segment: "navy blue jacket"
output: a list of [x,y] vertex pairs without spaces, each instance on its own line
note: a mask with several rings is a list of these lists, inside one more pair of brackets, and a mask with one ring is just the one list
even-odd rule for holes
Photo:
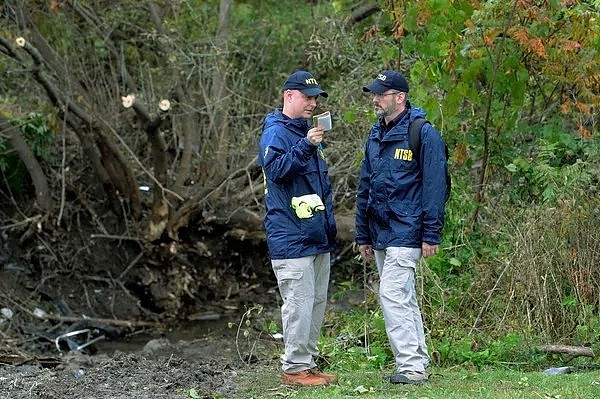
[[[266,212],[264,220],[270,259],[291,259],[331,252],[337,248],[335,238],[337,232],[333,210],[331,185],[322,147],[313,145],[306,137],[310,126],[305,118],[291,119],[284,115],[280,108],[266,115],[259,147],[258,162],[263,170],[265,189],[265,206]],[[310,194],[318,194],[325,205],[325,211],[315,212],[311,218],[300,219],[290,205],[292,198]]]
[[408,136],[409,121],[419,116],[425,118],[426,112],[419,108],[409,108],[404,117],[384,135],[382,119],[373,125],[366,143],[364,156],[361,166],[359,186],[356,201],[356,225],[355,240],[357,244],[371,244],[374,249],[381,250],[388,247],[400,247],[421,248],[422,242],[434,245],[440,243],[444,219],[445,194],[446,190],[446,160],[445,145],[439,133],[431,124],[424,124],[421,133],[421,152],[417,160],[413,155],[409,145]]

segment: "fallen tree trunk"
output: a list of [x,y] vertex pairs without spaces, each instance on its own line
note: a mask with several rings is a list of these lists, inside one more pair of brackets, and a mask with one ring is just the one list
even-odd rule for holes
[[[231,213],[225,211],[209,216],[211,223],[226,226],[233,236],[238,238],[243,237],[259,240],[266,240],[265,236],[262,218],[264,214],[242,209]],[[351,243],[354,241],[355,221],[354,213],[345,213],[343,214],[336,214],[337,240],[340,244],[347,243]]]
[[583,356],[590,357],[595,357],[592,349],[588,347],[577,346],[561,345],[544,345],[539,348],[540,351],[548,353],[554,353],[567,354],[573,357]]

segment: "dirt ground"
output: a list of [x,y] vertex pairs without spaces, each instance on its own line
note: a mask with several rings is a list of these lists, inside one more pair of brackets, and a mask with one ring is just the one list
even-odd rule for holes
[[268,369],[272,373],[277,374],[277,363],[269,353],[277,347],[276,343],[269,344],[266,340],[260,353],[255,350],[251,365],[242,361],[237,353],[234,330],[227,334],[224,330],[218,333],[209,333],[197,339],[172,342],[167,338],[157,338],[149,341],[142,348],[135,350],[131,344],[126,352],[118,349],[110,352],[111,343],[104,344],[102,350],[107,352],[88,356],[73,350],[53,357],[54,364],[49,357],[33,359],[19,364],[3,364],[0,368],[0,399],[24,398],[57,399],[62,398],[128,399],[157,398],[226,398],[245,397],[236,381],[238,373],[258,372],[262,369]]
[[267,324],[280,323],[277,284],[266,258],[264,244],[228,242],[223,234],[213,231],[206,237],[192,237],[185,256],[166,261],[158,255],[141,257],[139,245],[126,241],[119,246],[108,240],[82,240],[79,246],[66,232],[50,232],[21,246],[4,241],[0,248],[0,399],[56,399],[229,398],[270,397],[290,394],[280,383],[280,366],[278,358],[283,346],[281,341],[265,333]]
[[[101,399],[184,398],[247,398],[239,377],[267,373],[273,376],[271,389],[279,389],[279,368],[277,358],[281,343],[264,333],[258,319],[248,317],[248,298],[237,297],[224,301],[208,303],[194,315],[178,321],[174,319],[157,325],[135,325],[128,327],[127,320],[111,325],[112,319],[89,318],[86,323],[76,322],[87,307],[86,303],[99,303],[105,298],[114,298],[121,289],[108,293],[106,289],[88,290],[85,295],[77,290],[82,285],[62,277],[62,303],[77,317],[73,319],[67,317],[43,318],[49,314],[34,316],[43,309],[51,310],[50,302],[55,303],[57,293],[49,283],[33,297],[29,279],[23,272],[0,266],[0,399],[34,398],[38,399],[87,398]],[[279,317],[275,287],[268,286],[262,298],[268,301],[260,317],[275,321]],[[111,305],[119,315],[134,315],[135,304],[127,303],[121,294],[121,301]],[[72,295],[65,287],[75,287]],[[145,320],[140,315],[131,320]]]

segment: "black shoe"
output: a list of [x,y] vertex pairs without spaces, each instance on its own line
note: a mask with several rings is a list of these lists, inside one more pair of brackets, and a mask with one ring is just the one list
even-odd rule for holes
[[418,385],[426,383],[428,381],[428,377],[426,373],[412,372],[405,372],[403,373],[398,373],[390,375],[384,377],[384,379],[389,380],[390,383],[397,384],[405,384]]

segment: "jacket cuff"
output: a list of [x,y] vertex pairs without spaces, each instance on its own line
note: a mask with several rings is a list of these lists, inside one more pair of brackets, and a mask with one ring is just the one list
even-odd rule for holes
[[426,244],[435,245],[439,245],[441,240],[440,241],[440,236],[439,234],[431,233],[424,232],[423,234],[422,241],[428,243]]

